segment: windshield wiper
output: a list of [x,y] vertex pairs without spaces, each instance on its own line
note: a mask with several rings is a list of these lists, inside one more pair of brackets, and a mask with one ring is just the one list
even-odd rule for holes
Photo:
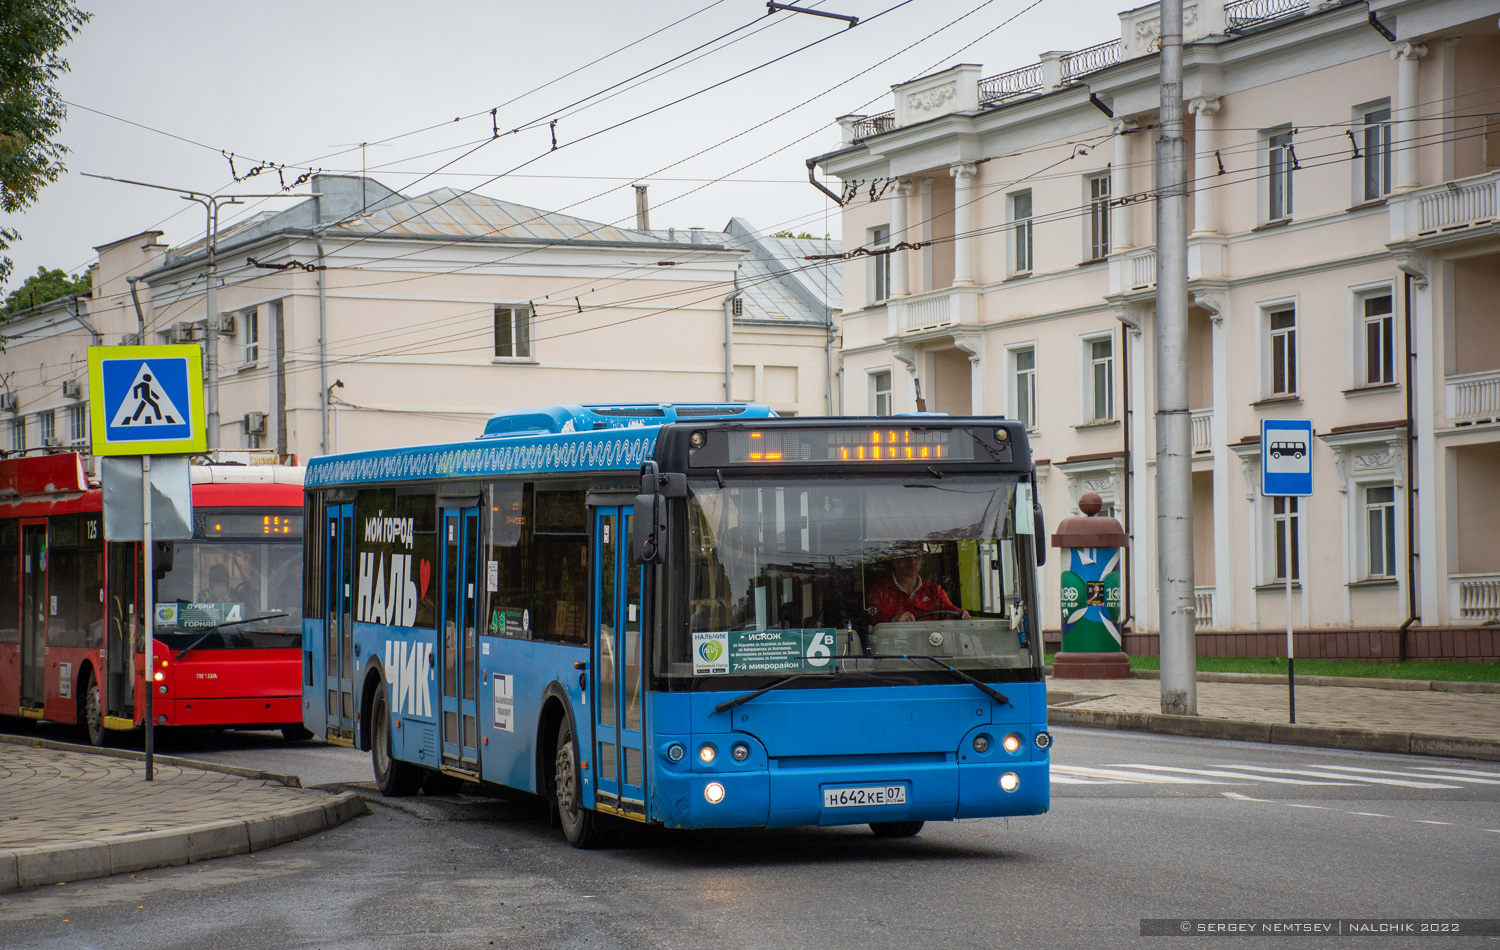
[[211,634],[225,627],[288,616],[291,614],[284,612],[280,612],[246,619],[225,621],[210,627],[203,631],[202,635],[186,648],[180,651],[177,656],[177,660],[182,660]]
[[715,708],[716,712],[725,712],[795,680],[813,676],[826,678],[829,674],[821,673],[800,673],[785,677],[764,687],[718,704]]
[[881,659],[927,660],[950,672],[959,678],[973,685],[1000,703],[1007,705],[1011,704],[1006,696],[983,682],[931,655],[896,655],[874,654],[867,658]]

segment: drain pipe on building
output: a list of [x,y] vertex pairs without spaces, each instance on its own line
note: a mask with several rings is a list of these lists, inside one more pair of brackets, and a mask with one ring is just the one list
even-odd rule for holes
[[735,301],[740,297],[743,291],[739,288],[739,268],[736,264],[733,281],[733,292],[723,299],[725,341],[724,346],[725,359],[724,366],[725,403],[733,401],[732,389],[733,367],[733,354],[732,345],[734,310]]
[[1406,534],[1408,548],[1407,567],[1407,616],[1398,629],[1398,661],[1407,661],[1407,630],[1420,618],[1417,609],[1416,568],[1418,555],[1414,531],[1415,523],[1415,509],[1417,490],[1414,483],[1415,473],[1415,418],[1414,387],[1416,354],[1412,338],[1412,317],[1411,298],[1413,278],[1408,272],[1404,277],[1403,305],[1407,368],[1405,385],[1406,399]]

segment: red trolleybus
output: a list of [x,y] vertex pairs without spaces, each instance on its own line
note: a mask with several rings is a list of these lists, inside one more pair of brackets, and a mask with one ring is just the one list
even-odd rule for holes
[[[283,466],[206,464],[192,466],[194,535],[190,541],[155,541],[154,654],[157,667],[149,676],[157,725],[280,728],[288,738],[305,737],[300,713],[302,530],[302,468]],[[106,537],[99,484],[87,478],[77,454],[0,460],[0,715],[76,724],[94,745],[104,744],[109,731],[141,727],[146,683],[140,542],[115,542]]]

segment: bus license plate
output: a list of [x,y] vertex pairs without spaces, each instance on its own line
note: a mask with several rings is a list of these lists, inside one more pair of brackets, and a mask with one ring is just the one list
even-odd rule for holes
[[901,805],[907,803],[905,785],[880,785],[845,788],[827,789],[823,791],[825,808],[867,806]]

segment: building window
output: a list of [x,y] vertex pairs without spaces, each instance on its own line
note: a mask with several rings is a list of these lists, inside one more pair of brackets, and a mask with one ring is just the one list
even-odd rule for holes
[[1393,310],[1393,297],[1389,287],[1357,297],[1357,306],[1361,321],[1359,342],[1364,364],[1360,382],[1364,385],[1378,385],[1394,383],[1396,379],[1394,371]]
[[259,330],[258,310],[252,309],[242,314],[244,343],[244,363],[249,364],[254,364],[258,362],[260,337]]
[[870,397],[869,403],[871,415],[888,416],[892,414],[892,373],[889,369],[869,374]]
[[51,446],[57,444],[56,433],[56,419],[54,410],[38,413],[39,433],[42,446]]
[[1294,581],[1300,581],[1300,519],[1297,496],[1273,496],[1273,523],[1274,561],[1275,565],[1274,580],[1283,583],[1289,578]]
[[1106,173],[1087,177],[1089,208],[1089,260],[1097,260],[1105,258],[1110,252],[1110,175]]
[[1011,217],[1014,224],[1012,237],[1013,245],[1013,272],[1018,274],[1031,272],[1033,268],[1033,248],[1032,193],[1028,191],[1015,193],[1011,197]]
[[1293,212],[1293,186],[1292,173],[1295,168],[1291,130],[1269,134],[1267,138],[1267,158],[1268,220],[1273,221],[1290,218]]
[[1269,390],[1272,395],[1291,395],[1297,392],[1297,368],[1296,313],[1295,308],[1288,307],[1268,312],[1269,339],[1270,385]]
[[75,444],[87,443],[89,437],[88,428],[88,419],[87,404],[68,407],[70,441]]
[[496,305],[494,309],[494,357],[499,358],[531,358],[531,332],[532,312],[529,306]]
[[1367,577],[1373,579],[1394,578],[1396,569],[1396,525],[1395,490],[1392,484],[1380,485],[1370,485],[1364,488],[1364,534],[1363,543],[1366,553]]
[[1026,347],[1012,351],[1012,360],[1013,378],[1012,382],[1013,400],[1013,416],[1016,420],[1021,421],[1027,430],[1035,430],[1037,421],[1035,347]]
[[1392,163],[1391,158],[1391,111],[1388,101],[1360,110],[1357,116],[1357,133],[1361,154],[1357,167],[1361,173],[1361,201],[1371,201],[1379,199],[1391,192]]
[[870,246],[876,253],[872,256],[873,273],[872,301],[877,302],[890,298],[890,253],[879,253],[890,246],[890,227],[877,227],[870,231]]
[[1087,417],[1088,421],[1099,422],[1114,420],[1113,391],[1113,368],[1112,337],[1094,337],[1083,340],[1085,358],[1088,363],[1085,373]]
[[16,452],[24,452],[27,448],[27,438],[25,418],[18,416],[11,423],[11,451]]

